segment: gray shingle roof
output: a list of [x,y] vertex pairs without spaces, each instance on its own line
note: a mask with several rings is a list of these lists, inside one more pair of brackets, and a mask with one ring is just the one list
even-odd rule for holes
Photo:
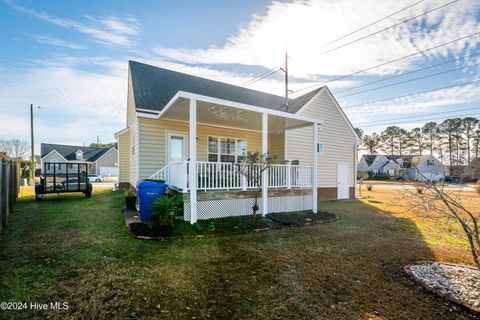
[[294,99],[289,99],[289,107],[286,111],[285,101],[284,97],[250,89],[204,78],[157,67],[133,61],[129,61],[129,68],[132,81],[133,95],[136,108],[148,109],[157,111],[161,111],[174,96],[179,91],[183,91],[255,106],[294,113],[297,111],[322,88],[314,90]]
[[89,161],[94,162],[109,150],[111,148],[101,148],[78,146],[67,145],[55,144],[51,144],[41,143],[41,156],[42,158],[54,150],[61,154],[66,160],[71,161],[77,160],[75,154],[77,150],[82,150],[83,154],[83,161]]

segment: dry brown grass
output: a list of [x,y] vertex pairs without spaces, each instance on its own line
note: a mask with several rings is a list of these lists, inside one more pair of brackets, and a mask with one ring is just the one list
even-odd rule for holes
[[[463,309],[419,289],[402,271],[403,266],[417,260],[437,260],[468,264],[465,246],[454,234],[445,236],[438,230],[438,221],[415,217],[405,218],[400,210],[385,203],[392,199],[392,190],[377,189],[370,194],[376,198],[357,201],[337,201],[320,203],[319,209],[336,213],[339,219],[335,222],[307,227],[295,227],[261,233],[160,242],[135,240],[128,236],[123,225],[121,194],[108,192],[94,194],[91,199],[70,195],[62,199],[55,198],[37,203],[31,199],[19,201],[10,221],[12,227],[0,235],[2,246],[0,257],[0,299],[4,301],[67,301],[71,307],[66,311],[4,312],[1,317],[16,319],[37,318],[73,319],[244,319],[472,319],[471,315]],[[367,200],[376,200],[384,203],[372,203]]]

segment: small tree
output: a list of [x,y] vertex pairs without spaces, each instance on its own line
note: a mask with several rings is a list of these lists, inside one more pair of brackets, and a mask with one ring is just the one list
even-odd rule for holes
[[461,193],[449,192],[445,189],[443,184],[439,185],[431,181],[426,177],[415,167],[419,176],[423,177],[426,181],[423,185],[423,192],[418,192],[418,188],[414,189],[407,189],[404,194],[405,198],[409,201],[408,209],[416,209],[430,214],[434,213],[436,217],[449,217],[454,219],[460,224],[469,244],[471,254],[476,267],[480,272],[480,236],[479,221],[480,217],[479,213],[466,208],[462,203]]
[[241,175],[245,177],[249,185],[254,185],[256,189],[254,195],[254,203],[252,207],[252,214],[255,221],[256,215],[259,209],[258,198],[262,190],[262,174],[270,168],[273,160],[277,157],[275,156],[271,156],[267,153],[265,154],[261,154],[258,152],[248,152],[244,161],[238,164],[238,170]]

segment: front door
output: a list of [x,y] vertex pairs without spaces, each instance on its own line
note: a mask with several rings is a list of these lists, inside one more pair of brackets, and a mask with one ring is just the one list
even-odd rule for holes
[[338,163],[337,168],[337,198],[340,199],[347,199],[349,198],[348,177],[348,164],[346,163]]
[[187,137],[185,133],[167,132],[167,164],[171,162],[179,162],[187,159],[186,144]]

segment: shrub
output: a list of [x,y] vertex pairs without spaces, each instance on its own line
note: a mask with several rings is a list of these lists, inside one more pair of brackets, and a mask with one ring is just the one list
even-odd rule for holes
[[183,208],[183,202],[181,197],[177,194],[166,193],[167,194],[158,198],[153,202],[152,207],[153,211],[152,216],[152,221],[161,226],[165,226],[169,225],[173,227],[175,222],[176,217],[182,214]]

